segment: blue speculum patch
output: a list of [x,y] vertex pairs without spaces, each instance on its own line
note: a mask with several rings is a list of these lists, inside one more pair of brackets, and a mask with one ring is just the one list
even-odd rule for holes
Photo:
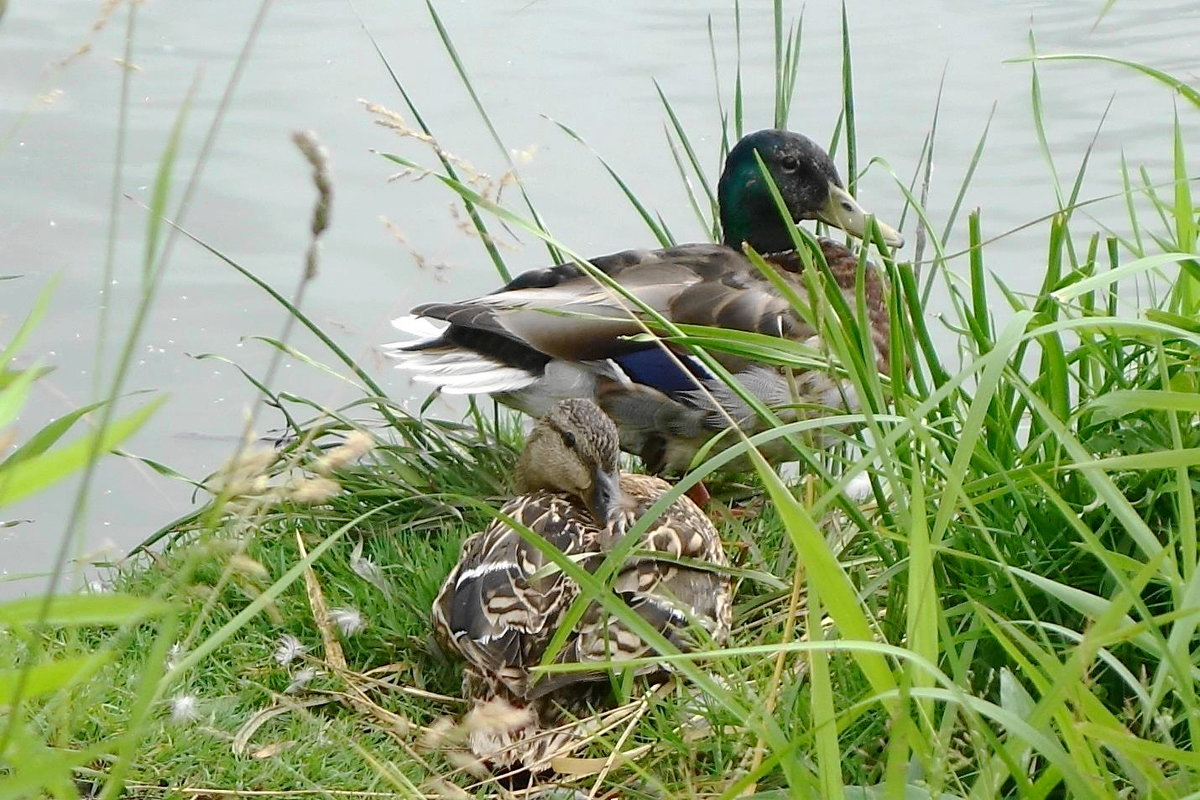
[[669,353],[663,348],[656,345],[619,356],[613,359],[632,381],[655,388],[669,395],[697,389],[699,380],[712,379],[711,375],[696,358],[690,355]]

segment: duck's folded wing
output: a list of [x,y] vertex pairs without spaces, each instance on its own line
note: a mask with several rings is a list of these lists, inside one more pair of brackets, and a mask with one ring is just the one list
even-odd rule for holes
[[[498,292],[461,302],[424,304],[412,313],[446,321],[458,330],[447,338],[461,337],[465,330],[515,341],[549,357],[577,361],[611,358],[641,347],[620,339],[644,331],[636,305],[573,263],[524,273]],[[594,265],[642,303],[674,322],[714,326],[781,335],[794,335],[798,322],[788,305],[739,253],[721,245],[687,245],[658,251],[630,251],[593,260]]]
[[[685,652],[726,640],[731,620],[731,579],[725,568],[728,563],[717,531],[702,510],[685,498],[678,500],[648,530],[641,543],[642,554],[624,563],[612,587],[630,608],[677,649]],[[553,673],[534,685],[530,696],[541,696],[573,683],[604,678],[608,673],[606,664],[654,654],[656,650],[598,604],[591,604],[578,625],[575,636],[557,657],[559,663],[598,663],[596,672]],[[670,486],[652,475],[622,475],[622,487],[628,496],[636,497],[644,511]],[[658,671],[659,665],[640,667],[639,673]]]
[[[487,673],[505,673],[510,667],[528,668],[540,654],[546,640],[556,630],[559,618],[577,594],[577,586],[557,571],[538,574],[549,562],[541,552],[500,519],[483,531],[466,540],[459,561],[442,586],[433,608],[434,625],[442,642],[480,670]],[[567,499],[541,492],[512,499],[501,511],[544,537],[550,544],[569,555],[594,546],[595,532],[589,521]]]
[[[619,577],[615,590],[627,606],[682,653],[725,641],[730,623],[729,575],[705,569],[674,568],[661,561],[639,559],[637,565],[629,564]],[[545,696],[571,685],[607,679],[613,668],[625,660],[655,655],[658,651],[599,605],[592,603],[576,627],[575,634],[554,660],[561,664],[595,664],[591,670],[550,673],[529,688],[526,695],[531,698]],[[648,579],[654,584],[649,590],[621,591],[621,583],[644,581]],[[637,674],[657,673],[664,668],[659,663],[637,667]]]
[[[577,361],[604,359],[631,349],[619,338],[644,331],[637,320],[636,305],[588,275],[578,275],[553,285],[509,289],[461,302],[428,304],[417,307],[412,313],[449,322],[452,326],[486,333],[521,343],[549,357]],[[687,263],[660,260],[645,263],[621,276],[621,286],[646,305],[664,314],[668,313],[671,302],[684,289],[702,279]]]

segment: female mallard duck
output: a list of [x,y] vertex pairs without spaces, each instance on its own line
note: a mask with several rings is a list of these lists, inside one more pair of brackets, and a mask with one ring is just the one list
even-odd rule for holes
[[[547,646],[580,589],[513,528],[499,518],[463,543],[460,559],[443,584],[433,606],[434,633],[444,648],[466,660],[463,688],[472,705],[465,724],[473,753],[494,768],[518,767],[536,772],[549,767],[548,757],[570,734],[551,734],[547,728],[556,720],[555,706],[609,674],[602,665],[592,672],[556,673],[535,681],[529,670],[541,662]],[[660,478],[618,472],[618,434],[612,422],[591,400],[571,399],[558,403],[534,426],[516,467],[517,496],[502,507],[502,513],[524,525],[590,572],[598,567],[615,532],[624,530],[671,487]],[[635,552],[619,569],[612,590],[681,651],[724,641],[730,629],[731,583],[723,548],[715,528],[701,510],[687,498],[679,498],[645,531]],[[559,663],[607,662],[646,655],[650,648],[595,603],[587,609],[556,658]],[[679,560],[694,560],[698,566],[684,566]]]
[[[539,417],[557,400],[566,397],[594,397],[618,425],[622,449],[640,456],[651,472],[678,472],[687,468],[698,449],[727,426],[726,412],[749,432],[756,430],[757,418],[739,398],[694,358],[655,343],[627,339],[644,330],[626,302],[572,262],[524,273],[494,293],[458,303],[430,303],[416,307],[412,314],[450,323],[434,338],[388,346],[401,368],[415,372],[414,380],[440,386],[445,393],[484,393]],[[802,264],[760,169],[759,158],[771,176],[793,220],[816,219],[861,237],[865,235],[868,215],[845,189],[828,154],[810,139],[786,130],[764,130],[746,136],[730,151],[717,189],[724,244],[687,244],[654,251],[633,250],[592,259],[590,263],[670,321],[775,335],[808,342],[817,334],[742,252],[743,243],[765,256],[783,278],[799,287]],[[718,356],[718,360],[769,407],[804,402],[833,406],[856,403],[833,378],[817,372],[796,376],[794,383],[777,370],[734,356]],[[865,293],[879,369],[887,370],[889,340],[885,293],[879,273],[873,266],[865,272]],[[854,308],[858,261],[849,249],[828,239],[819,240],[826,262]],[[886,243],[899,248],[904,240],[890,227],[876,223]]]

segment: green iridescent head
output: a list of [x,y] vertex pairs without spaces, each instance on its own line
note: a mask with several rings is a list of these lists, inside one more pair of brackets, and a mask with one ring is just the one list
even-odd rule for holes
[[[773,179],[794,222],[806,219],[819,220],[859,237],[865,237],[868,214],[846,190],[829,155],[811,139],[791,131],[767,129],[744,136],[730,151],[718,187],[718,199],[725,244],[739,249],[744,241],[760,253],[778,252],[793,249],[792,239],[763,178],[755,153],[760,157]],[[902,247],[904,238],[892,228],[877,221],[885,242],[892,247]]]

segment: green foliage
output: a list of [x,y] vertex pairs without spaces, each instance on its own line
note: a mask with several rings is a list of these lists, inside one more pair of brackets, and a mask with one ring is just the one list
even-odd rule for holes
[[[904,263],[882,248],[874,255],[889,278],[892,367],[878,375],[862,294],[848,303],[806,231],[793,232],[805,264],[803,292],[779,286],[825,342],[819,349],[755,334],[673,325],[647,311],[646,336],[689,349],[720,373],[709,352],[733,353],[798,370],[828,369],[853,387],[862,411],[818,417],[775,427],[701,462],[661,501],[664,505],[733,459],[745,455],[756,469],[720,490],[740,511],[721,515],[739,591],[730,645],[709,653],[676,654],[608,589],[653,510],[591,575],[563,557],[554,560],[584,588],[576,616],[594,599],[659,646],[682,679],[645,696],[625,685],[616,723],[589,738],[574,786],[621,797],[1185,797],[1200,784],[1200,700],[1196,693],[1200,584],[1196,507],[1200,492],[1200,252],[1181,122],[1163,135],[1173,161],[1167,180],[1120,163],[1130,234],[1078,232],[1088,151],[1068,184],[1045,143],[1039,75],[1031,71],[1031,106],[1055,193],[1039,292],[1020,295],[989,271],[985,215],[975,210],[966,219],[967,250],[947,252],[963,197],[986,147],[985,126],[948,219],[935,226],[916,191],[896,180],[933,255]],[[473,406],[465,425],[408,413],[290,298],[206,243],[201,245],[269,294],[328,349],[332,364],[269,335],[254,341],[357,387],[360,397],[334,410],[244,374],[283,417],[286,430],[274,451],[240,453],[203,484],[210,502],[144,542],[140,555],[114,572],[112,594],[34,598],[0,607],[0,794],[70,795],[75,777],[93,780],[108,796],[166,785],[269,791],[447,793],[451,784],[482,795],[497,788],[464,765],[447,722],[459,713],[458,667],[443,660],[429,638],[428,610],[463,536],[487,523],[505,494],[521,433],[513,417]],[[88,408],[46,427],[0,464],[0,505],[16,485],[34,492],[134,430],[154,408],[149,405],[68,447],[57,444]],[[509,275],[484,216],[542,239],[551,254],[589,264],[545,231],[523,187],[519,212],[459,176],[444,152],[434,149],[436,167],[386,155],[406,167],[434,173],[464,206],[499,274]],[[719,235],[708,168],[744,130],[740,43],[731,99],[720,104],[722,153],[700,154],[661,86],[669,146],[702,226]],[[802,23],[789,24],[775,3],[775,124],[785,125],[800,63]],[[843,110],[833,149],[846,153],[851,182],[860,177],[849,26],[842,17]],[[24,402],[39,370],[0,373],[0,434]],[[805,468],[800,481],[784,480],[754,448],[782,437]],[[600,161],[657,241],[674,237],[610,162]],[[434,25],[491,138],[507,154],[432,3]],[[935,289],[950,301],[942,322],[931,321],[924,309]],[[1183,81],[1108,57],[1140,71],[1192,100]],[[338,629],[328,609],[354,610],[366,623]],[[929,181],[937,113],[917,173]],[[1131,286],[1157,299],[1150,308],[1127,308]],[[398,79],[396,86],[424,135],[431,131]],[[367,436],[376,447],[357,462],[344,454]],[[160,250],[156,222],[148,233],[147,265]],[[169,177],[178,126],[159,175]],[[167,177],[154,195],[160,213],[168,195]],[[1080,56],[1034,55],[1035,65]],[[816,431],[837,446],[811,448]]]
[[[88,749],[59,751],[29,726],[50,706],[61,706],[94,682],[104,666],[116,660],[113,650],[78,646],[45,652],[44,637],[59,635],[65,629],[126,628],[165,614],[168,604],[132,595],[61,595],[47,594],[0,603],[0,751],[0,796],[71,796],[75,772],[96,754]],[[95,403],[67,414],[37,430],[0,460],[0,509],[94,466],[97,460],[135,433],[162,404],[160,397],[124,417],[101,424],[66,445],[59,443],[85,415],[101,410],[111,401]],[[36,365],[21,369],[0,371],[0,450],[15,442],[13,423],[27,406],[32,388],[45,371]],[[0,354],[0,364],[10,364],[49,307],[53,284],[41,292],[31,312]],[[26,715],[32,700],[40,704]]]

